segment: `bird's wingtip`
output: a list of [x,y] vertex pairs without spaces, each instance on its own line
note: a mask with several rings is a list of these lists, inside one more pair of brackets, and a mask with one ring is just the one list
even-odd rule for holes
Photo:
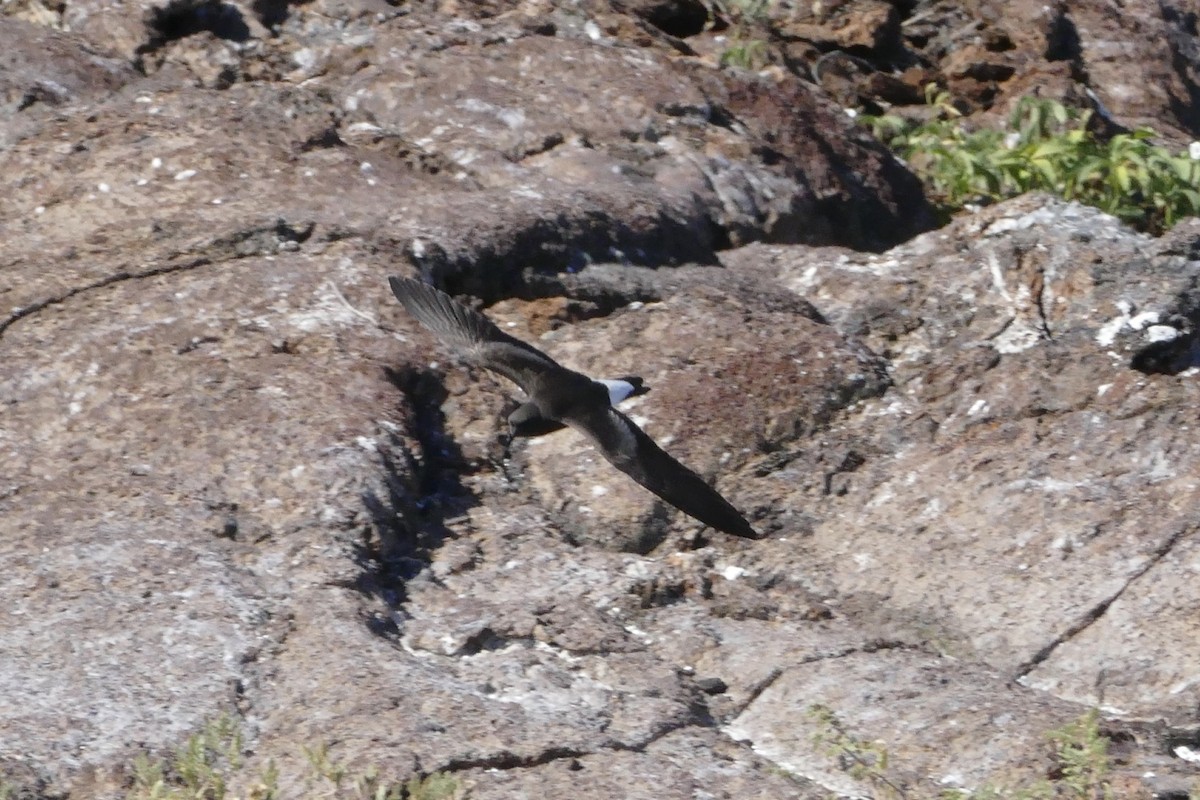
[[737,531],[729,531],[734,535],[751,540],[760,540],[765,537],[763,536],[764,535],[748,524],[744,527]]
[[406,285],[415,282],[410,279],[402,278],[395,276],[388,276],[388,283],[394,295],[399,299],[403,299],[402,296],[406,291]]

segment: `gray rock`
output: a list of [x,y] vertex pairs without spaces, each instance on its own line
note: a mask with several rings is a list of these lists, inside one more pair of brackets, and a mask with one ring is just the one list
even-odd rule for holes
[[[904,607],[910,622],[956,654],[982,659],[1033,685],[1056,685],[1059,696],[1081,703],[1104,703],[1130,714],[1161,716],[1182,724],[1192,715],[1186,664],[1199,655],[1182,641],[1174,656],[1160,655],[1171,625],[1154,623],[1166,596],[1193,597],[1192,581],[1172,567],[1191,545],[1184,500],[1193,491],[1191,423],[1184,411],[1194,394],[1195,228],[1189,223],[1161,242],[1123,231],[1114,219],[1091,209],[1032,196],[997,206],[878,257],[754,247],[730,256],[729,264],[749,263],[809,296],[823,314],[889,356],[896,390],[869,405],[852,429],[882,451],[855,470],[850,491],[826,510],[829,522],[815,527],[815,541],[841,595],[856,596],[857,613],[896,625],[896,607]],[[1081,658],[1077,648],[1094,637],[1109,643],[1109,656],[1096,646]],[[1156,665],[1132,683],[1127,672],[1133,662]],[[1073,680],[1067,681],[1058,664],[1072,652]],[[1139,636],[1147,641],[1148,654],[1131,643]],[[1061,620],[1047,628],[1047,612]]]
[[[862,791],[811,743],[805,709],[822,702],[862,741],[885,740],[903,784],[929,791],[929,775],[970,785],[1026,778],[1047,765],[1043,733],[1101,703],[1123,780],[1185,781],[1191,767],[1168,748],[1194,726],[1194,468],[1196,226],[1151,241],[1097,212],[1034,196],[1000,205],[875,256],[834,247],[884,248],[928,226],[927,209],[909,175],[806,85],[712,69],[665,33],[602,3],[559,8],[458,3],[458,13],[323,2],[239,8],[246,36],[213,26],[157,39],[141,6],[71,5],[71,30],[20,51],[28,68],[9,72],[12,98],[41,73],[68,87],[61,105],[37,101],[3,123],[0,268],[0,610],[0,778],[20,796],[124,797],[137,754],[168,755],[209,719],[232,712],[246,733],[246,763],[230,780],[243,796],[274,761],[283,797],[308,792],[305,749],[322,745],[357,774],[374,765],[396,782],[446,771],[475,796],[823,797],[830,790]],[[423,273],[572,367],[601,375],[642,374],[654,388],[630,410],[667,449],[712,480],[769,535],[754,543],[696,530],[563,433],[518,446],[506,462],[496,438],[513,389],[455,364],[388,296],[385,275]],[[0,26],[15,50],[30,28],[6,17]]]

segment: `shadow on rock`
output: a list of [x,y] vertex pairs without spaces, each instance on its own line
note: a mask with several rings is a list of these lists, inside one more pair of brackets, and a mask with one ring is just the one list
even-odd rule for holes
[[446,432],[441,407],[448,395],[439,375],[431,370],[407,366],[397,369],[385,368],[387,378],[405,397],[402,412],[407,418],[403,430],[391,431],[379,445],[383,482],[379,490],[364,491],[363,502],[372,520],[377,536],[367,537],[356,546],[355,558],[361,571],[353,587],[365,595],[379,598],[388,610],[388,615],[370,614],[364,622],[374,634],[389,637],[399,635],[396,616],[406,599],[405,583],[417,576],[430,560],[430,554],[452,535],[447,523],[478,502],[462,483],[460,476],[469,465],[456,441]]
[[1157,374],[1176,375],[1189,369],[1200,367],[1200,340],[1193,334],[1180,333],[1168,341],[1153,342],[1134,354],[1130,363],[1131,368],[1146,374]]
[[153,8],[148,12],[145,21],[149,34],[149,41],[141,48],[141,52],[151,52],[170,42],[203,32],[209,32],[220,39],[236,42],[245,42],[251,37],[250,29],[237,6],[215,0],[172,0],[168,5]]
[[718,265],[717,250],[726,245],[718,225],[700,212],[677,215],[661,213],[649,219],[631,221],[601,209],[574,213],[562,212],[549,219],[533,219],[519,226],[501,240],[453,254],[433,244],[423,243],[420,254],[409,250],[408,257],[420,271],[423,279],[452,295],[468,294],[489,303],[518,294],[531,275],[552,276],[578,273],[597,261],[650,268],[675,267],[685,264]]

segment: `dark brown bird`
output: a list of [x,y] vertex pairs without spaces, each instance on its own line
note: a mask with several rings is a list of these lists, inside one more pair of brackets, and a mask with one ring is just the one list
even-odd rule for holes
[[415,318],[463,356],[467,362],[501,374],[521,388],[530,399],[508,416],[511,436],[536,436],[567,425],[589,437],[608,461],[656,495],[700,522],[727,533],[748,538],[758,538],[757,532],[735,508],[697,474],[671,457],[613,404],[629,396],[647,391],[640,378],[628,377],[618,381],[597,381],[562,366],[539,350],[501,331],[483,315],[462,305],[437,289],[416,280],[391,277],[388,281],[395,296]]

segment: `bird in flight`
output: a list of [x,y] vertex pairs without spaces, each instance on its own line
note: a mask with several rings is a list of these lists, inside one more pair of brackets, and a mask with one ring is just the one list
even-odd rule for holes
[[519,386],[529,398],[508,417],[511,436],[536,436],[568,425],[586,435],[610,463],[666,502],[712,528],[741,537],[758,538],[757,533],[745,518],[701,477],[669,455],[613,404],[630,396],[648,391],[639,378],[629,377],[615,381],[598,381],[562,366],[537,349],[501,331],[483,315],[459,303],[441,291],[417,280],[389,277],[390,288],[406,310],[469,363],[496,372]]

